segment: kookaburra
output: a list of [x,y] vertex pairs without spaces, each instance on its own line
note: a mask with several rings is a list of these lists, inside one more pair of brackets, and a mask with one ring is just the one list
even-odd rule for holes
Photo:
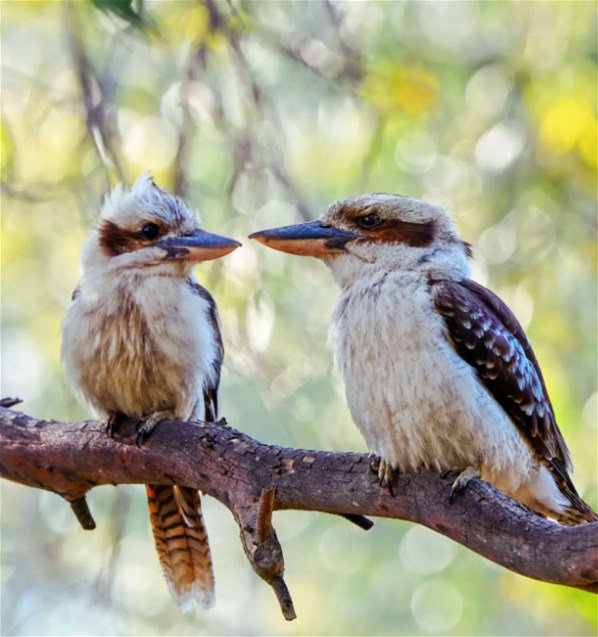
[[[101,417],[107,420],[110,433],[122,417],[140,419],[138,440],[146,437],[157,423],[164,419],[216,421],[217,415],[217,397],[223,354],[216,304],[210,294],[195,281],[192,270],[196,263],[226,255],[239,246],[238,242],[200,229],[198,216],[179,199],[156,185],[148,173],[138,178],[131,190],[119,185],[106,196],[98,222],[83,246],[81,261],[81,278],[63,324],[62,354],[69,382],[89,406]],[[199,492],[183,486],[147,485],[150,515],[158,555],[171,593],[181,608],[188,611],[194,603],[209,608],[214,602],[214,582],[208,539],[202,517]]]
[[492,292],[470,279],[470,246],[458,237],[453,223],[443,208],[407,197],[388,194],[371,194],[354,197],[332,204],[317,221],[254,233],[251,238],[282,252],[319,257],[329,267],[341,291],[331,318],[330,341],[343,376],[351,414],[379,463],[380,476],[392,482],[392,469],[408,470],[425,467],[463,470],[453,489],[461,488],[476,474],[534,510],[569,525],[598,519],[578,494],[569,474],[572,468],[568,449],[558,427],[538,362],[523,329],[509,308]]

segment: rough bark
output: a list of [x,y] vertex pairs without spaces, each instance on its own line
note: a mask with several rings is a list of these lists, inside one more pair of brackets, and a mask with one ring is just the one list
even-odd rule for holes
[[535,579],[598,593],[598,523],[565,528],[537,515],[477,478],[454,501],[449,501],[451,479],[430,471],[404,474],[398,477],[392,494],[368,474],[368,456],[354,453],[337,453],[290,449],[263,444],[229,427],[211,423],[162,422],[140,449],[135,444],[135,422],[126,422],[113,440],[105,433],[105,424],[98,421],[67,423],[37,419],[0,406],[0,476],[17,482],[57,493],[69,501],[85,529],[94,527],[83,497],[88,490],[101,484],[178,484],[196,488],[220,500],[231,511],[239,525],[242,543],[254,570],[273,587],[286,618],[295,617],[292,602],[282,578],[284,568],[281,549],[271,524],[273,510],[296,509],[340,514],[366,528],[365,515],[402,519],[425,525],[510,570]]

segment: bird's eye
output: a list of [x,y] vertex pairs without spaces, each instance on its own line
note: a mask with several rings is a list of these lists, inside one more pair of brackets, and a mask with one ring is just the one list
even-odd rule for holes
[[381,224],[383,220],[381,218],[378,214],[374,213],[370,213],[370,214],[357,218],[357,224],[361,227],[365,229],[371,229],[376,227]]
[[148,223],[141,229],[141,234],[144,239],[152,240],[158,237],[160,233],[160,229],[158,225],[154,223]]

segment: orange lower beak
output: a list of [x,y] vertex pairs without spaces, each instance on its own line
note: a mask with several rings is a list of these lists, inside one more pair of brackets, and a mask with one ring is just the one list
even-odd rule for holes
[[319,220],[311,222],[265,230],[253,233],[249,237],[273,249],[295,255],[306,256],[322,257],[337,253],[344,252],[346,243],[350,241],[362,237],[359,234],[330,227],[323,226]]

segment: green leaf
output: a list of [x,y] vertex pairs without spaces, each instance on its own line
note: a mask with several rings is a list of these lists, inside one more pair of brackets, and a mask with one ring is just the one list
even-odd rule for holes
[[133,5],[133,0],[91,0],[92,4],[97,8],[107,13],[112,14],[125,21],[137,28],[144,28],[144,21],[140,13],[136,11]]

